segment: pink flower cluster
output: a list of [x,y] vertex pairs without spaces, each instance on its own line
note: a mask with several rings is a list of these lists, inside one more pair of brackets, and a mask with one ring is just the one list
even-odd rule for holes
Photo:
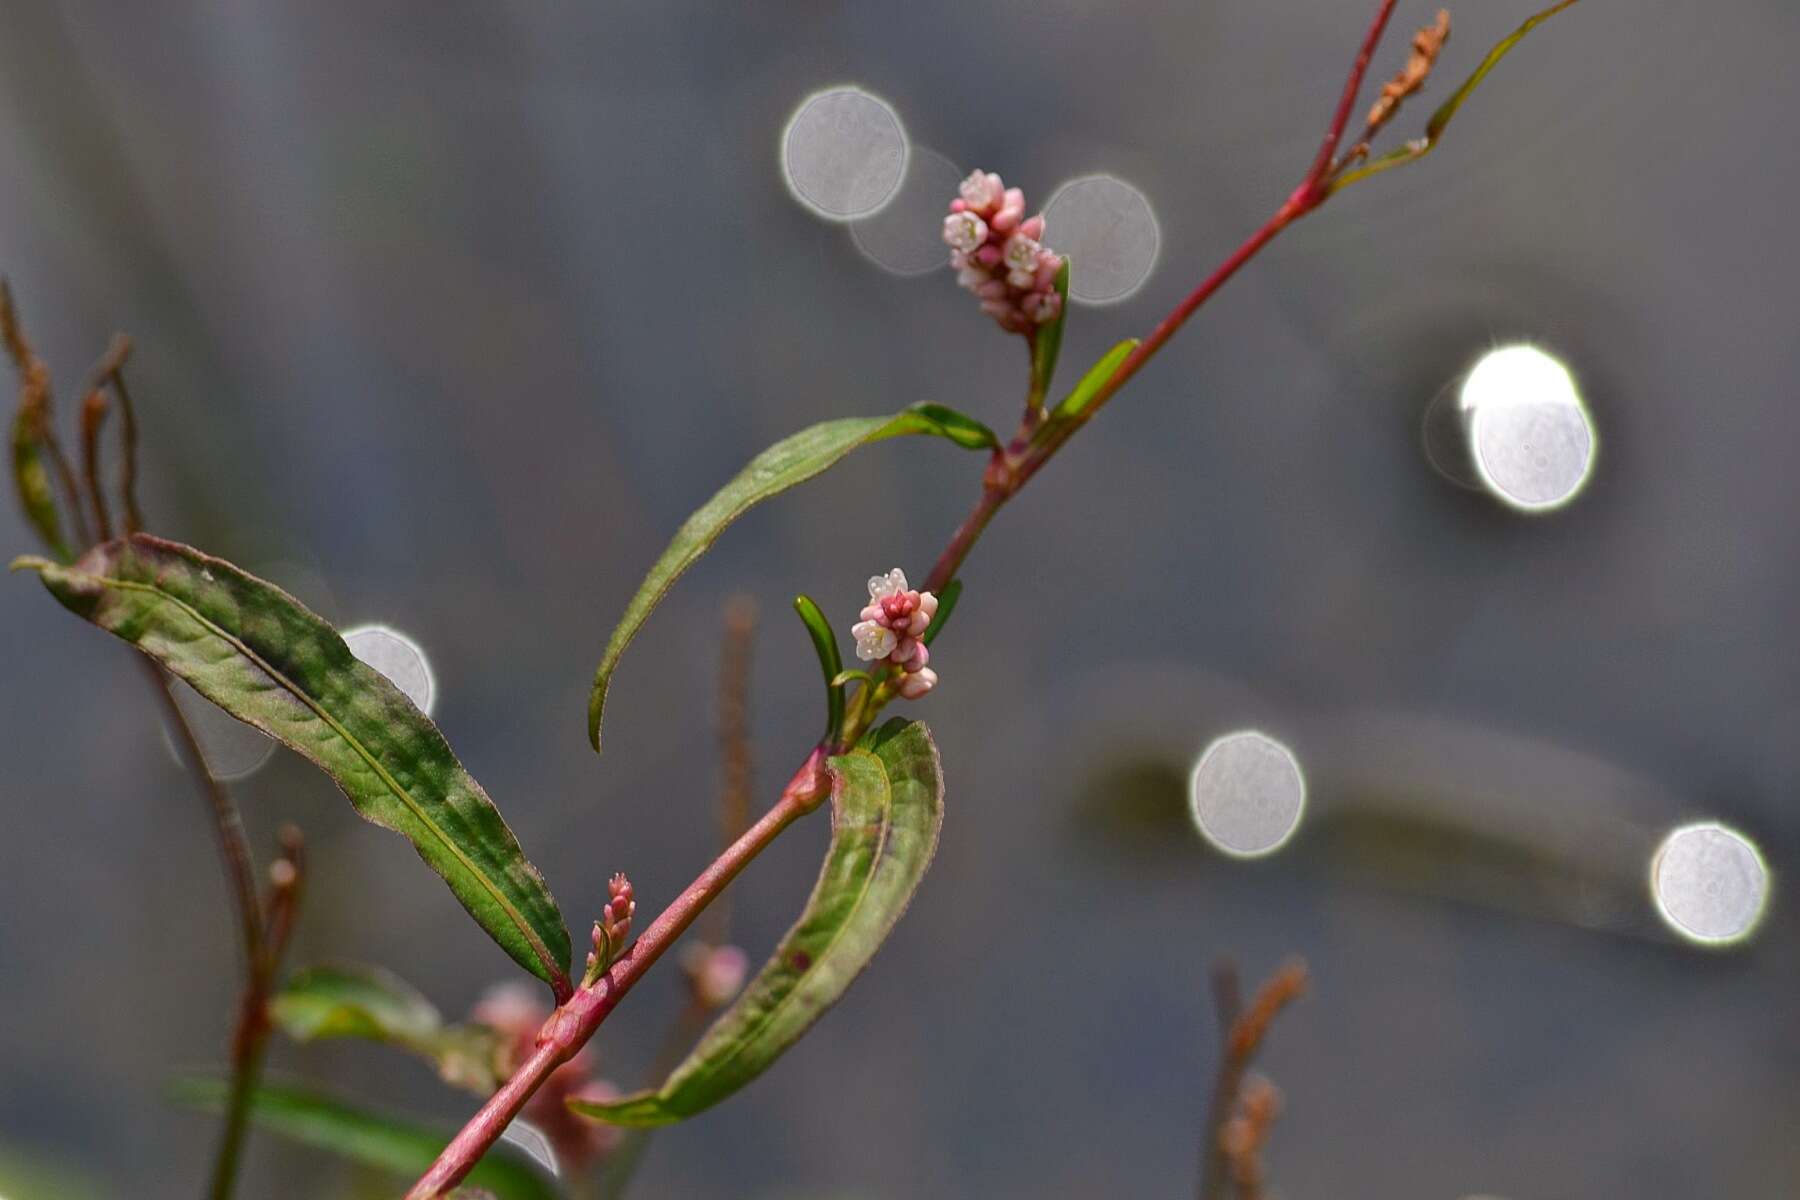
[[[624,1130],[579,1117],[566,1106],[569,1099],[609,1102],[620,1097],[619,1088],[605,1080],[593,1078],[596,1059],[586,1047],[553,1071],[521,1112],[524,1119],[539,1129],[552,1144],[563,1170],[577,1172],[617,1148]],[[542,1028],[551,1015],[532,988],[511,982],[490,989],[472,1011],[473,1020],[496,1030],[503,1039],[495,1067],[502,1078],[507,1078],[535,1052]]]
[[943,240],[952,248],[951,264],[957,271],[958,283],[981,299],[982,307],[1006,331],[1025,334],[1058,316],[1063,301],[1054,284],[1064,260],[1042,244],[1044,221],[1042,214],[1024,219],[1024,197],[1021,188],[1005,189],[1000,175],[976,170],[960,184],[958,197],[950,203],[950,214],[943,223]]
[[926,666],[930,655],[921,637],[937,612],[938,601],[934,594],[910,589],[903,571],[896,567],[886,574],[873,577],[867,582],[871,601],[860,613],[861,620],[851,630],[858,658],[866,662],[883,661],[899,667],[904,671],[898,690],[902,698],[917,699],[929,692],[938,682],[937,673]]

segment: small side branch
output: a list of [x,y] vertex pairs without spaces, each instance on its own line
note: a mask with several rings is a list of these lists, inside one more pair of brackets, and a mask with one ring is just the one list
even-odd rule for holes
[[1202,1138],[1199,1200],[1226,1200],[1226,1189],[1231,1178],[1226,1131],[1242,1096],[1247,1073],[1277,1014],[1304,992],[1309,978],[1304,962],[1294,959],[1284,964],[1258,991],[1247,1009],[1238,1012],[1239,993],[1235,969],[1224,963],[1215,971],[1214,991],[1220,1007],[1220,1059]]

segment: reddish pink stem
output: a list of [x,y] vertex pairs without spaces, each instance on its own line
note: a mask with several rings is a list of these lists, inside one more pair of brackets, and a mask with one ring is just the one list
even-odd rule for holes
[[498,1138],[552,1071],[571,1058],[592,1036],[621,999],[726,886],[790,823],[819,806],[829,791],[822,750],[815,750],[788,784],[779,801],[690,884],[592,986],[579,989],[545,1024],[534,1052],[455,1137],[407,1195],[407,1200],[434,1200],[462,1180]]
[[[792,821],[817,807],[827,791],[822,749],[815,749],[793,778],[778,803],[690,885],[592,987],[579,990],[545,1025],[536,1051],[466,1125],[409,1193],[405,1200],[435,1200],[465,1177],[552,1071],[584,1046],[625,993],[738,873]],[[1356,57],[1320,152],[1303,180],[1271,218],[1230,255],[1163,319],[1100,391],[1080,420],[1058,422],[1040,431],[1029,406],[1018,438],[995,454],[983,481],[982,495],[933,566],[924,587],[938,592],[950,581],[997,511],[1087,419],[1177,332],[1187,319],[1286,226],[1320,205],[1329,195],[1325,182],[1374,51],[1395,7],[1395,0],[1383,0]]]

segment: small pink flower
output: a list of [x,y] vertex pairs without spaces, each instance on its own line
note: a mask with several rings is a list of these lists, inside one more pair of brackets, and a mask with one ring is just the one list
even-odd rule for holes
[[922,638],[939,609],[936,595],[911,589],[903,571],[897,567],[886,574],[871,577],[867,583],[871,602],[861,610],[858,622],[851,628],[858,658],[866,662],[883,662],[901,668],[903,675],[899,687],[900,695],[911,699],[921,696],[936,683],[937,675],[926,667],[930,654]]
[[966,254],[981,247],[989,235],[989,227],[980,216],[967,211],[948,215],[943,223],[943,240],[955,250]]
[[1003,197],[1003,184],[998,174],[986,173],[977,169],[959,184],[959,199],[968,209],[981,213],[990,213],[998,208]]

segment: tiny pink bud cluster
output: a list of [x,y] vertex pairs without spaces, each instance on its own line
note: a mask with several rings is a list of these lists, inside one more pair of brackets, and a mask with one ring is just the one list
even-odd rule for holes
[[590,986],[622,951],[628,939],[636,906],[632,885],[624,873],[616,873],[609,882],[609,899],[600,918],[594,924],[592,934],[592,949],[587,957],[584,986]]
[[900,667],[903,673],[898,689],[901,697],[918,700],[938,683],[937,673],[928,667],[929,653],[922,637],[937,612],[938,601],[934,594],[910,589],[904,572],[896,567],[886,574],[873,577],[867,582],[871,601],[860,613],[861,620],[851,628],[858,658],[865,662],[882,661]]
[[943,225],[943,239],[951,248],[951,265],[957,272],[958,283],[981,299],[981,308],[1007,331],[1028,335],[1037,325],[1054,319],[1061,311],[1062,299],[1054,284],[1063,264],[1062,257],[1042,244],[1045,226],[1042,214],[1025,219],[1023,190],[1004,187],[1000,175],[976,170],[962,182]]

